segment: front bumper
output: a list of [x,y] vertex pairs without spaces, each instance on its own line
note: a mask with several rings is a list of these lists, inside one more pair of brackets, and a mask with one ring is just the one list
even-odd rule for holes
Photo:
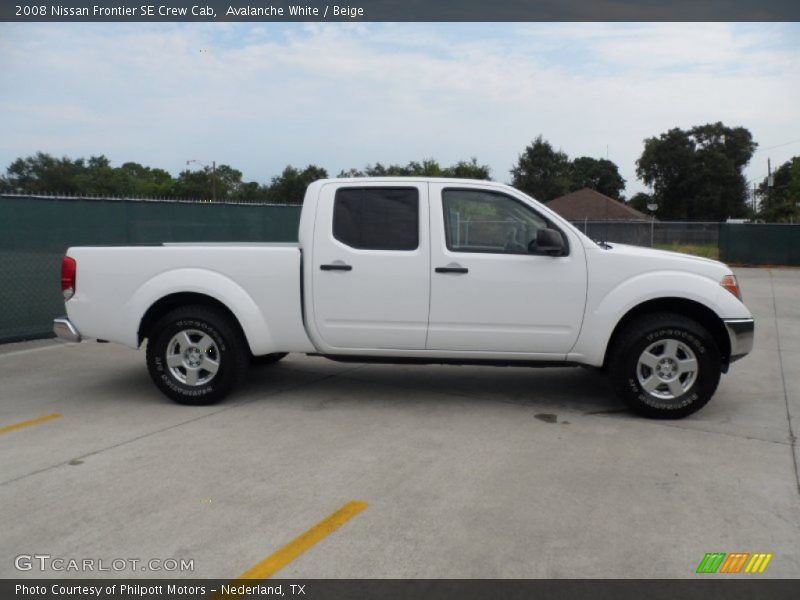
[[729,362],[732,362],[745,356],[752,350],[754,341],[754,319],[730,319],[724,321],[725,326],[729,336],[731,349]]
[[58,338],[69,342],[82,342],[82,336],[67,317],[55,318],[53,324],[53,331]]

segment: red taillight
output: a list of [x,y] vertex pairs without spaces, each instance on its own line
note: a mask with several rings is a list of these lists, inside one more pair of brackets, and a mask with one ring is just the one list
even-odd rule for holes
[[65,255],[62,262],[61,277],[61,283],[62,293],[65,300],[69,300],[74,295],[76,287],[76,275],[77,265],[75,259]]

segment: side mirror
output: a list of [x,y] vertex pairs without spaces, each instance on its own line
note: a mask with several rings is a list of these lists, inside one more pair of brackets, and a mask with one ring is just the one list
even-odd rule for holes
[[565,247],[564,240],[561,233],[553,229],[545,228],[538,230],[536,240],[529,245],[529,251],[537,254],[541,254],[553,256],[559,256],[563,255]]

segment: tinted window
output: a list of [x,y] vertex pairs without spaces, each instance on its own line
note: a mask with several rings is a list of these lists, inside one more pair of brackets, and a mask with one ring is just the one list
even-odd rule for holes
[[442,192],[447,246],[452,251],[525,254],[530,253],[529,246],[533,240],[534,244],[539,230],[548,227],[547,221],[521,202],[503,194],[478,190],[467,190],[449,189]]
[[415,250],[419,245],[419,197],[417,188],[367,188],[342,188],[337,190],[334,202],[333,225],[333,235],[337,240],[354,248],[382,250]]

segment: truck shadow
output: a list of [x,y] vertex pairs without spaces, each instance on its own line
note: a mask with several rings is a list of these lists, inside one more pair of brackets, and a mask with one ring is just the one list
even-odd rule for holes
[[[290,357],[277,365],[251,367],[246,382],[224,402],[295,403],[307,410],[322,410],[359,405],[365,408],[390,405],[396,407],[423,405],[428,409],[461,405],[473,408],[500,403],[529,407],[538,413],[549,414],[565,411],[572,413],[629,415],[628,411],[613,393],[606,377],[594,369],[420,365],[339,364],[322,358]],[[144,365],[132,364],[95,374],[90,383],[76,384],[69,394],[84,395],[89,403],[93,397],[97,402],[146,405],[170,403],[152,383]]]
[[[627,409],[614,394],[606,377],[598,370],[579,368],[549,368],[416,365],[336,364],[320,358],[293,360],[291,356],[279,365],[252,368],[247,381],[236,395],[259,396],[274,386],[276,379],[286,381],[287,371],[292,371],[299,388],[289,395],[306,403],[310,410],[326,409],[352,402],[375,403],[391,403],[397,406],[424,403],[429,406],[465,403],[473,407],[489,403],[503,403],[530,407],[542,411],[565,410],[587,414],[629,414]],[[332,364],[328,375],[319,380],[319,367]],[[301,373],[305,370],[312,371],[305,382]]]

